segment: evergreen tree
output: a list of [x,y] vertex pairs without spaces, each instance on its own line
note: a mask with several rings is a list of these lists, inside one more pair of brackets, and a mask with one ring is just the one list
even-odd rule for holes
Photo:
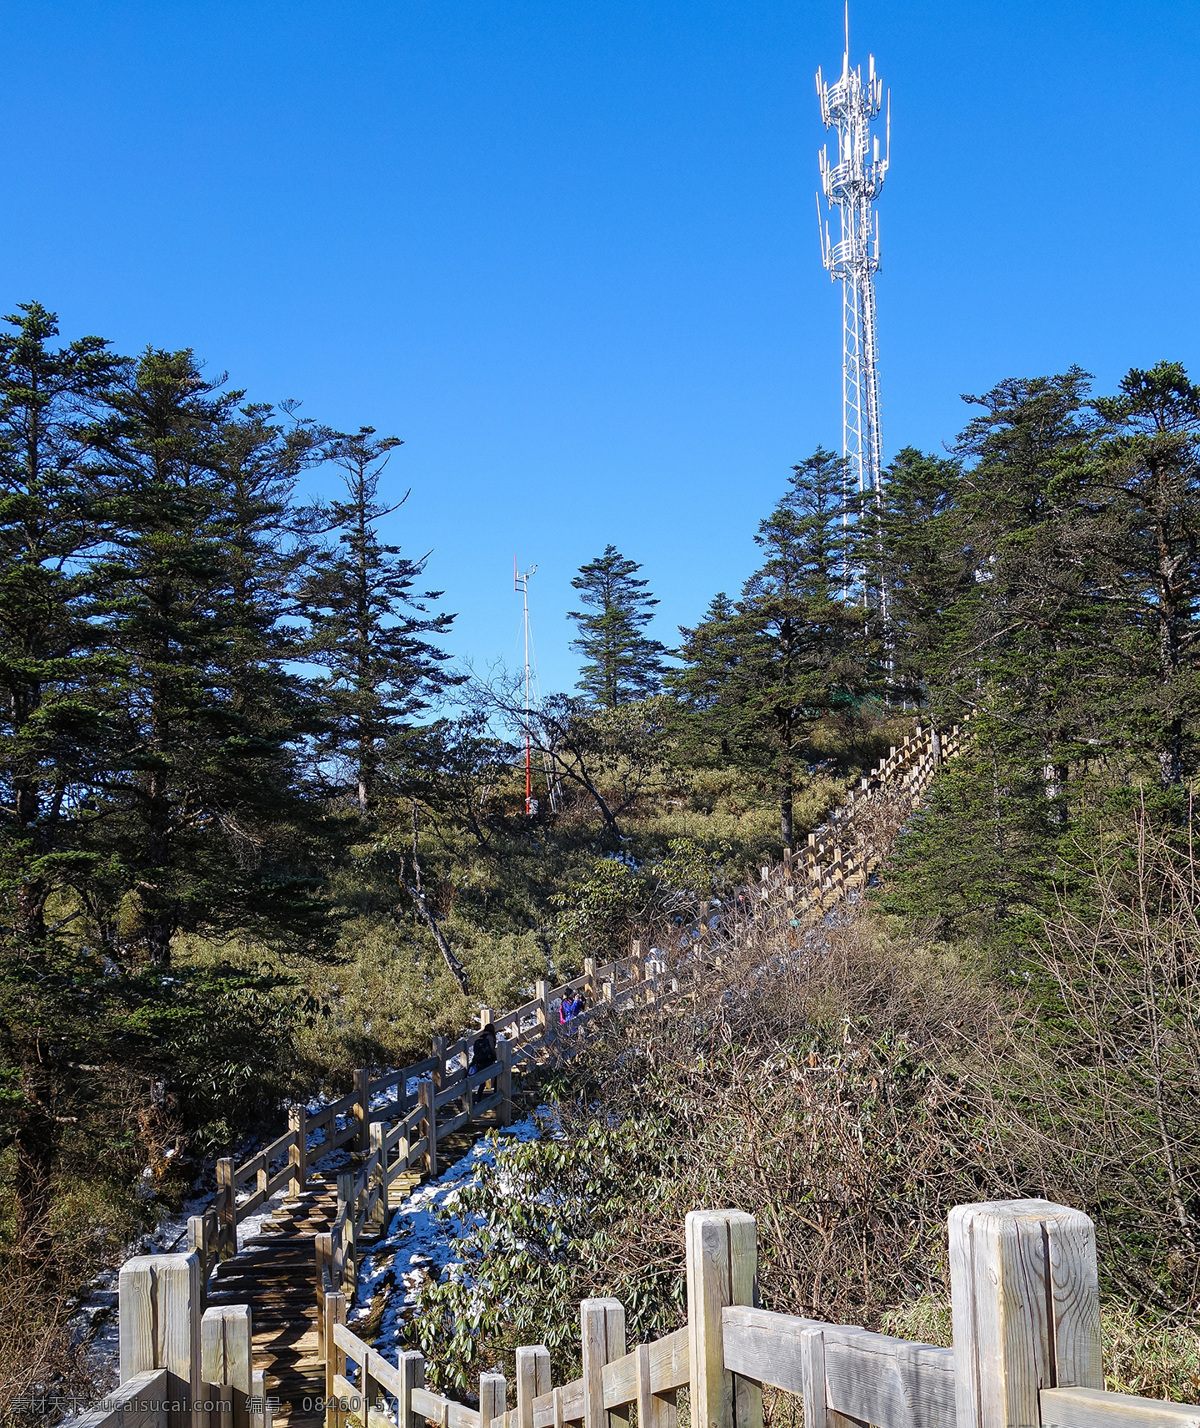
[[681,653],[687,667],[672,681],[690,715],[725,754],[771,775],[779,792],[781,839],[789,847],[793,840],[793,796],[814,726],[821,717],[853,707],[880,679],[877,642],[869,612],[851,592],[850,533],[843,495],[844,460],[820,448],[793,470],[789,490],[771,515],[761,522],[755,540],[767,555],[762,567],[748,579],[733,610],[722,596],[710,608],[708,620],[693,629],[683,629]]
[[52,895],[67,882],[81,855],[75,814],[92,769],[95,739],[96,636],[79,611],[80,564],[95,547],[100,531],[88,430],[123,365],[96,336],[55,347],[57,317],[36,302],[3,319],[11,330],[0,335],[0,690],[0,906],[0,1077],[6,1088],[0,1103],[0,1147],[11,1153],[15,1241],[26,1264],[39,1266],[50,1243],[46,1212],[61,1129],[58,1117],[62,1088],[91,1030],[80,1014],[82,974],[65,941],[78,919],[70,898],[49,924],[45,913]]
[[643,633],[659,601],[647,592],[648,581],[635,577],[642,566],[624,556],[610,543],[602,555],[581,566],[572,583],[586,609],[569,613],[568,618],[575,621],[580,634],[571,647],[585,658],[577,687],[595,703],[610,708],[649,697],[662,689],[665,647]]
[[1200,391],[1179,363],[1161,362],[1148,370],[1132,369],[1121,383],[1120,396],[1096,402],[1097,410],[1114,428],[1102,449],[1104,492],[1125,518],[1105,548],[1107,580],[1124,609],[1127,634],[1121,671],[1125,709],[1139,713],[1133,728],[1155,748],[1162,785],[1177,786],[1195,767],[1195,724],[1200,711]]
[[964,629],[973,622],[979,586],[961,495],[961,472],[958,462],[924,454],[912,447],[901,450],[886,470],[879,509],[871,502],[874,539],[862,545],[875,587],[882,586],[887,596],[887,632],[890,659],[889,682],[894,693],[932,714],[935,742],[942,724],[959,716],[962,709],[950,707],[947,696],[956,658],[964,643]]
[[366,817],[376,800],[385,745],[399,737],[432,699],[457,681],[445,668],[446,654],[426,636],[444,635],[455,616],[429,613],[429,603],[441,599],[442,591],[414,592],[428,556],[412,561],[378,537],[378,522],[401,507],[408,495],[389,507],[377,499],[380,479],[399,438],[378,438],[369,426],[352,435],[337,436],[328,453],[341,472],[347,496],[314,509],[313,521],[327,533],[337,532],[337,540],[312,552],[299,584],[297,604],[308,625],[302,648],[306,659],[325,670],[318,687],[323,704],[323,727],[314,744],[319,762],[349,765],[345,782],[352,788],[360,816]]
[[[289,650],[274,634],[278,595],[273,526],[280,492],[264,496],[274,481],[290,479],[292,453],[276,449],[275,474],[254,476],[228,463],[235,424],[260,422],[263,413],[237,416],[238,396],[203,377],[191,353],[148,350],[111,400],[112,414],[103,431],[110,530],[107,548],[92,568],[91,619],[103,630],[110,670],[106,686],[107,765],[88,804],[92,845],[107,856],[104,876],[92,876],[82,890],[103,937],[114,951],[168,966],[173,936],[181,930],[255,926],[269,920],[279,879],[270,855],[273,825],[290,813],[288,740],[295,735],[282,663]],[[269,436],[254,439],[260,456],[279,441]]]

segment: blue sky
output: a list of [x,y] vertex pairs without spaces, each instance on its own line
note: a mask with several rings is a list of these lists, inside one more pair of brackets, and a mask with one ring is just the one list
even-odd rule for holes
[[[814,197],[821,129],[812,73],[841,64],[841,3],[692,0],[423,0],[43,3],[0,4],[5,73],[0,288],[6,308],[34,297],[59,311],[65,335],[98,332],[124,348],[189,346],[257,399],[302,398],[306,414],[344,427],[367,423],[405,438],[388,478],[414,491],[389,532],[415,555],[434,547],[428,572],[459,616],[451,647],[480,661],[518,657],[520,602],[510,586],[513,556],[538,565],[531,592],[542,688],[572,684],[569,576],[610,541],[641,563],[661,601],[657,632],[668,644],[721,587],[734,591],[754,564],[753,529],[781,492],[791,463],[840,439],[840,299],[818,262]],[[961,393],[1079,363],[1110,389],[1127,367],[1175,357],[1197,370],[1200,6],[1176,2],[858,3],[850,15],[853,60],[872,52],[892,94],[893,164],[880,205],[884,265],[878,281],[884,447],[939,446],[963,424]]]

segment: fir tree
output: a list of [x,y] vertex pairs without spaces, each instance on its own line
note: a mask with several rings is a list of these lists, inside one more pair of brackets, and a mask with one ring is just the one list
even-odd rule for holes
[[980,587],[961,499],[961,472],[958,462],[924,454],[912,447],[899,452],[885,473],[880,506],[870,505],[875,539],[863,544],[874,582],[886,589],[889,680],[893,693],[931,712],[936,743],[940,727],[962,715],[947,696],[957,656],[964,643],[963,631],[972,621]]
[[337,539],[312,553],[299,584],[297,605],[308,625],[302,647],[305,658],[325,670],[318,687],[323,704],[323,729],[314,742],[319,762],[348,765],[347,779],[361,816],[365,818],[376,800],[385,746],[399,737],[430,701],[456,681],[444,666],[448,655],[427,637],[445,635],[455,616],[429,612],[429,604],[440,599],[443,592],[414,590],[428,557],[412,560],[379,538],[378,523],[401,507],[408,496],[389,506],[377,500],[380,479],[399,438],[376,438],[373,428],[361,428],[357,434],[336,437],[328,451],[341,473],[347,496],[314,509],[313,519],[327,534],[337,532]]
[[78,904],[68,896],[61,914],[47,923],[47,904],[80,864],[76,809],[93,770],[97,725],[95,634],[79,610],[83,562],[101,537],[96,487],[90,465],[89,427],[124,364],[95,336],[55,348],[57,316],[33,302],[4,320],[12,330],[0,335],[0,690],[0,894],[4,911],[0,940],[0,1076],[6,1088],[0,1113],[0,1145],[11,1158],[15,1242],[26,1265],[40,1265],[50,1240],[45,1214],[61,1131],[58,1116],[65,1084],[94,1030],[80,1012],[86,974],[65,940],[78,924]]
[[880,679],[877,643],[869,613],[851,591],[850,534],[843,498],[844,461],[822,448],[794,469],[788,492],[754,537],[767,559],[746,583],[732,611],[723,597],[710,608],[709,619],[694,629],[684,629],[681,653],[688,667],[672,681],[695,720],[735,759],[770,775],[778,788],[781,836],[786,846],[793,842],[793,796],[814,725],[821,717],[853,707]]
[[602,555],[581,566],[572,583],[586,609],[569,613],[568,618],[576,622],[580,635],[571,645],[584,659],[577,687],[595,703],[610,708],[649,697],[662,689],[664,646],[643,633],[659,601],[647,592],[648,581],[636,578],[641,565],[625,557],[610,543]]
[[[203,377],[191,353],[148,350],[115,396],[104,436],[110,533],[106,550],[93,567],[90,618],[103,630],[111,672],[107,684],[108,763],[88,804],[93,848],[107,854],[106,871],[82,889],[112,949],[165,967],[176,931],[261,925],[272,906],[278,871],[270,866],[271,826],[291,812],[288,743],[295,735],[283,662],[290,651],[274,634],[278,596],[273,525],[279,500],[263,492],[291,475],[291,454],[276,450],[273,476],[261,470],[253,479],[229,464],[233,425],[259,422],[262,414],[237,417],[238,395]],[[260,456],[278,441],[270,435],[253,439]]]
[[1107,576],[1126,609],[1125,658],[1122,662],[1125,705],[1138,708],[1138,731],[1155,749],[1162,784],[1175,787],[1195,768],[1195,722],[1200,710],[1200,390],[1179,363],[1161,362],[1148,370],[1132,369],[1121,383],[1120,396],[1096,402],[1097,410],[1114,428],[1102,448],[1105,492],[1125,516],[1115,540],[1107,545]]

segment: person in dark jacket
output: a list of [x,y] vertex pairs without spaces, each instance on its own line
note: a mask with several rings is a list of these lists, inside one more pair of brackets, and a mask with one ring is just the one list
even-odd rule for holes
[[[490,1022],[481,1032],[474,1043],[468,1068],[469,1075],[495,1064],[497,1060],[496,1039],[496,1029]],[[489,1080],[480,1084],[480,1094],[487,1088],[494,1088],[495,1080]]]

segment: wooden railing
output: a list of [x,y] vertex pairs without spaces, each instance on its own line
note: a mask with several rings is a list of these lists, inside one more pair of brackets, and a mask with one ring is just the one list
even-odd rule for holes
[[[643,958],[641,944],[635,941],[631,957],[599,966],[587,959],[582,975],[554,988],[539,980],[533,999],[503,1014],[481,1007],[480,1024],[497,1028],[497,1064],[468,1074],[469,1054],[478,1032],[465,1033],[452,1043],[435,1036],[429,1058],[379,1076],[356,1069],[352,1091],[314,1111],[292,1106],[287,1131],[239,1165],[229,1157],[217,1161],[217,1193],[211,1208],[189,1220],[187,1254],[142,1257],[126,1262],[120,1277],[121,1386],[110,1402],[83,1420],[94,1428],[168,1428],[207,1428],[207,1411],[121,1409],[121,1403],[151,1402],[166,1382],[171,1402],[218,1402],[222,1427],[249,1428],[270,1428],[259,1375],[249,1375],[250,1307],[204,1307],[214,1265],[238,1253],[238,1226],[285,1187],[293,1198],[301,1195],[317,1162],[338,1150],[349,1150],[354,1167],[338,1178],[338,1211],[329,1232],[314,1239],[319,1334],[328,1354],[350,1352],[344,1310],[356,1287],[361,1237],[386,1223],[392,1204],[390,1188],[406,1171],[438,1174],[438,1141],[487,1115],[502,1126],[511,1119],[514,1073],[553,1050],[561,1034],[555,1007],[569,993],[583,993],[587,1008],[570,1026],[575,1037],[604,1009],[631,1010],[681,996],[680,960],[698,968],[714,939],[710,906],[705,904],[696,923],[681,930],[681,939],[701,955]],[[878,789],[914,807],[936,769],[932,736],[920,729],[876,765],[799,855],[786,848],[781,865],[763,868],[752,911],[756,925],[821,915],[855,888],[862,887],[885,851],[851,834]],[[674,1428],[665,1396],[688,1381],[687,1348],[677,1335],[637,1351],[649,1355],[646,1365],[604,1368],[603,1395],[647,1390],[646,1411],[657,1415],[652,1428]],[[584,1421],[586,1372],[579,1384],[534,1395],[534,1418],[514,1420],[504,1428],[550,1428],[565,1421]],[[413,1412],[459,1428],[479,1428],[479,1413],[430,1394],[413,1382],[401,1428],[412,1428]],[[359,1344],[363,1358],[352,1358],[397,1397],[397,1370]],[[521,1357],[535,1386],[548,1371],[539,1349]],[[736,940],[744,925],[735,906],[723,913],[722,935]],[[942,757],[949,757],[960,744],[958,728],[942,740]],[[327,1394],[334,1398],[334,1383],[327,1369]]]
[[541,1345],[516,1349],[514,1407],[504,1375],[481,1374],[477,1410],[425,1388],[425,1361],[419,1352],[402,1352],[394,1365],[345,1326],[345,1301],[332,1304],[325,1339],[327,1428],[343,1428],[352,1419],[371,1428],[415,1428],[417,1418],[441,1428],[607,1428],[627,1424],[636,1405],[639,1428],[676,1428],[676,1394],[688,1390],[690,1422],[698,1428],[761,1428],[764,1386],[797,1396],[803,1403],[805,1428],[1136,1428],[1198,1428],[1200,1408],[1104,1391],[1094,1226],[1083,1213],[1038,1199],[957,1206],[948,1217],[954,1347],[944,1348],[758,1308],[756,1223],[740,1211],[695,1211],[686,1218],[687,1325],[658,1341],[627,1349],[624,1308],[616,1299],[586,1299],[580,1306],[581,1377],[552,1387],[549,1350]]

